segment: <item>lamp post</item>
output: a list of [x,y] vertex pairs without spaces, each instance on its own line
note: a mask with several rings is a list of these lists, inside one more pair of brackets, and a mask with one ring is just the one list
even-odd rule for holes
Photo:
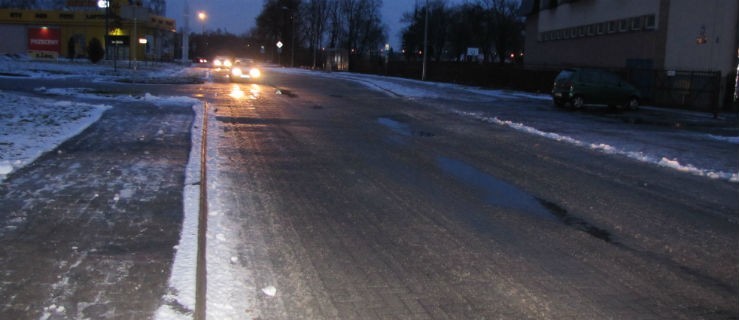
[[198,14],[198,19],[200,20],[202,28],[202,32],[201,32],[204,36],[204,25],[207,18],[207,14],[203,11],[199,11]]
[[198,11],[197,15],[198,19],[201,23],[201,32],[202,44],[202,48],[198,48],[198,51],[202,53],[200,54],[202,55],[206,54],[207,48],[207,41],[205,38],[205,22],[207,18],[207,14],[203,11]]
[[108,0],[99,0],[97,4],[99,8],[105,9],[105,27],[104,38],[105,46],[104,44],[105,52],[105,57],[107,61],[109,58],[109,52],[108,48],[109,44],[109,21],[110,1]]
[[426,81],[427,59],[428,43],[428,39],[429,7],[428,0],[426,0],[424,31],[423,55],[422,70],[422,78],[421,76],[422,81]]

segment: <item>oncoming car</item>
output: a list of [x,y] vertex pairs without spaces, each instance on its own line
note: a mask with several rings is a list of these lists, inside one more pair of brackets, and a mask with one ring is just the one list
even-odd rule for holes
[[233,59],[229,57],[223,56],[217,56],[213,58],[213,67],[217,69],[222,69],[220,68],[226,69],[231,68]]
[[262,75],[262,73],[257,64],[253,59],[243,58],[235,58],[232,65],[230,69],[230,77],[231,81],[256,81],[260,79]]
[[641,96],[639,90],[627,82],[621,79],[618,75],[605,71],[596,69],[576,68],[562,70],[555,79],[552,92],[553,103],[558,107],[569,106],[574,109],[579,109],[588,104],[603,104],[612,107],[625,107],[632,110],[637,110]]
[[224,81],[229,79],[232,65],[233,65],[233,60],[231,57],[223,56],[217,56],[212,59],[212,73],[215,80],[220,81]]

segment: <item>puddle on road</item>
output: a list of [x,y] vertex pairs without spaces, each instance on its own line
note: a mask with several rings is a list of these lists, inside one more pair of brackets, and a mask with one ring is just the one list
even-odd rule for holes
[[461,161],[444,157],[437,157],[437,164],[443,171],[453,176],[460,181],[484,192],[486,202],[498,207],[516,210],[518,212],[525,213],[540,219],[551,221],[557,221],[577,230],[585,232],[596,238],[611,243],[611,234],[606,230],[596,227],[584,220],[570,215],[566,210],[555,204],[535,197],[515,186],[492,176],[475,168]]
[[388,128],[401,135],[406,137],[415,136],[427,138],[437,136],[433,133],[428,131],[418,130],[412,130],[410,125],[408,124],[410,117],[402,115],[396,115],[394,116],[385,116],[377,118],[377,122],[382,125]]
[[411,136],[412,132],[410,126],[406,123],[404,123],[389,117],[379,117],[377,120],[378,123],[402,135],[407,136]]

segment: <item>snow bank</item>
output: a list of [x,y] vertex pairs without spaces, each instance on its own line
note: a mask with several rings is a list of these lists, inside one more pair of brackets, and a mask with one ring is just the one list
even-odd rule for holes
[[169,291],[163,298],[164,303],[158,310],[155,316],[156,320],[180,320],[191,319],[195,310],[196,277],[197,255],[198,247],[197,242],[200,193],[200,152],[202,144],[201,134],[201,125],[203,121],[203,105],[199,102],[193,105],[196,116],[191,129],[191,149],[187,166],[184,194],[184,219],[179,244],[175,247],[176,252],[169,281]]
[[456,114],[476,119],[482,121],[512,128],[516,130],[558,141],[563,142],[609,154],[621,155],[633,159],[644,162],[650,163],[688,173],[713,179],[720,179],[732,182],[739,182],[739,173],[724,172],[710,169],[698,168],[690,164],[682,164],[679,160],[649,155],[639,152],[624,150],[614,146],[606,144],[594,142],[586,142],[568,136],[555,133],[542,131],[524,124],[510,121],[502,120],[497,117],[487,117],[477,112],[469,112],[453,110]]

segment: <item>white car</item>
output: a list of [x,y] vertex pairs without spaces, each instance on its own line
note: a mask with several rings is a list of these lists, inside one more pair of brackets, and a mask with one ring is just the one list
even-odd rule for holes
[[235,58],[232,65],[230,69],[230,75],[231,81],[238,81],[247,80],[254,81],[258,80],[262,77],[262,73],[257,64],[253,59],[243,58]]

